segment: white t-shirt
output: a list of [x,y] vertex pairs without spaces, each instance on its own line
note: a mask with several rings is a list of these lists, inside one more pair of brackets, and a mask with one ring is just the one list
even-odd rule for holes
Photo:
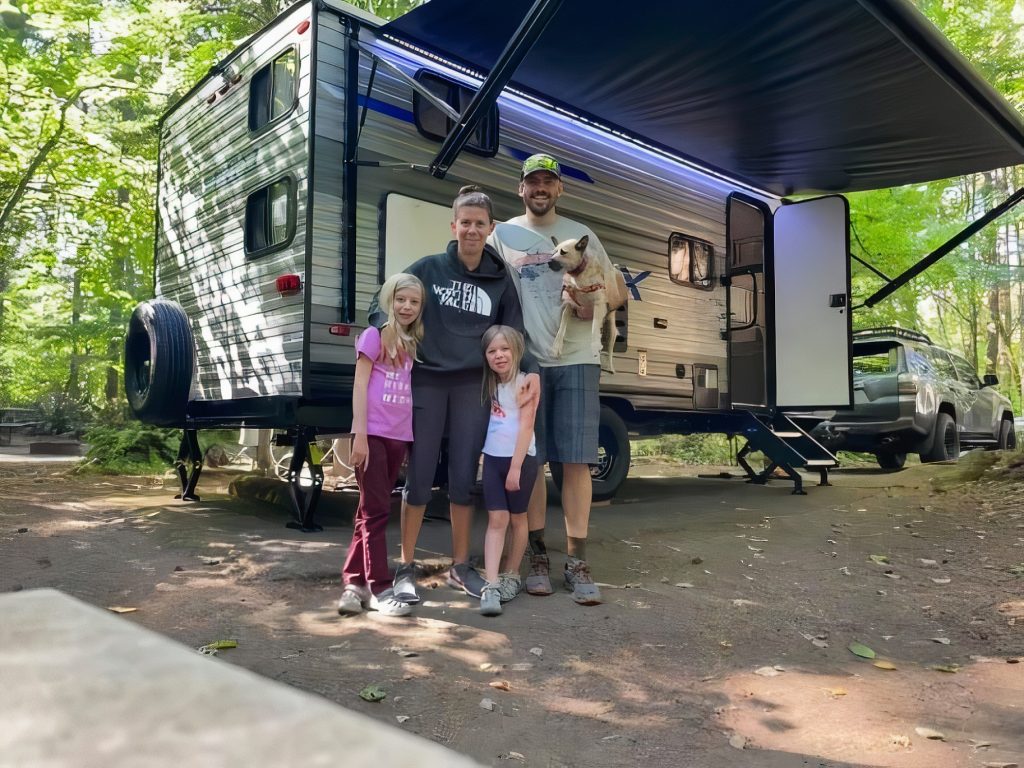
[[[513,457],[520,426],[520,409],[517,399],[521,382],[525,375],[520,373],[513,381],[499,384],[492,399],[489,423],[483,453],[495,457]],[[531,441],[526,455],[536,456],[535,436],[531,434]]]
[[526,215],[521,215],[497,226],[489,241],[510,266],[521,300],[529,350],[540,365],[548,367],[578,364],[600,364],[600,355],[594,352],[592,340],[592,320],[580,320],[573,314],[569,319],[562,354],[557,358],[552,357],[551,350],[559,326],[562,305],[561,290],[564,271],[556,271],[548,267],[554,252],[553,238],[558,242],[589,235],[587,253],[590,258],[599,259],[610,269],[611,264],[606,252],[596,235],[587,226],[560,216],[551,227],[536,227],[527,223]]

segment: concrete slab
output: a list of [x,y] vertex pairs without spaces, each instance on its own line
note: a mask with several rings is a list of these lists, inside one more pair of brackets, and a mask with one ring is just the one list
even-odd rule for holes
[[450,750],[324,700],[212,658],[50,588],[0,595],[0,766],[34,766],[38,768],[78,768],[82,766],[176,768],[183,766],[306,766],[385,765],[390,767],[443,765],[455,768],[479,765]]

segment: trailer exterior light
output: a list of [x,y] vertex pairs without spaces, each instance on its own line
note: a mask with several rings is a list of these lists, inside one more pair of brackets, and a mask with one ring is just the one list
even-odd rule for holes
[[342,336],[346,337],[350,335],[351,331],[351,326],[347,324],[334,324],[329,327],[329,334],[337,336]]
[[276,289],[281,296],[292,296],[301,292],[302,288],[301,276],[294,274],[288,274],[282,275],[276,278]]
[[303,21],[297,26],[296,31],[297,34],[304,34],[309,28],[311,23],[308,19]]

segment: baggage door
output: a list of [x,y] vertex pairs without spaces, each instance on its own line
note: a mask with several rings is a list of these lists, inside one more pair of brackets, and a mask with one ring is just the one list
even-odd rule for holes
[[774,214],[774,254],[771,284],[773,314],[775,406],[788,409],[849,407],[852,403],[849,243],[849,213],[847,200],[840,196],[830,196],[781,206]]

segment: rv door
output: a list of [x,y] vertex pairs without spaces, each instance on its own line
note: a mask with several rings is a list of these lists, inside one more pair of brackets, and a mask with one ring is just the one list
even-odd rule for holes
[[782,409],[849,407],[852,403],[849,243],[849,213],[847,200],[840,196],[830,196],[784,205],[776,210],[774,217],[774,337],[775,405]]

